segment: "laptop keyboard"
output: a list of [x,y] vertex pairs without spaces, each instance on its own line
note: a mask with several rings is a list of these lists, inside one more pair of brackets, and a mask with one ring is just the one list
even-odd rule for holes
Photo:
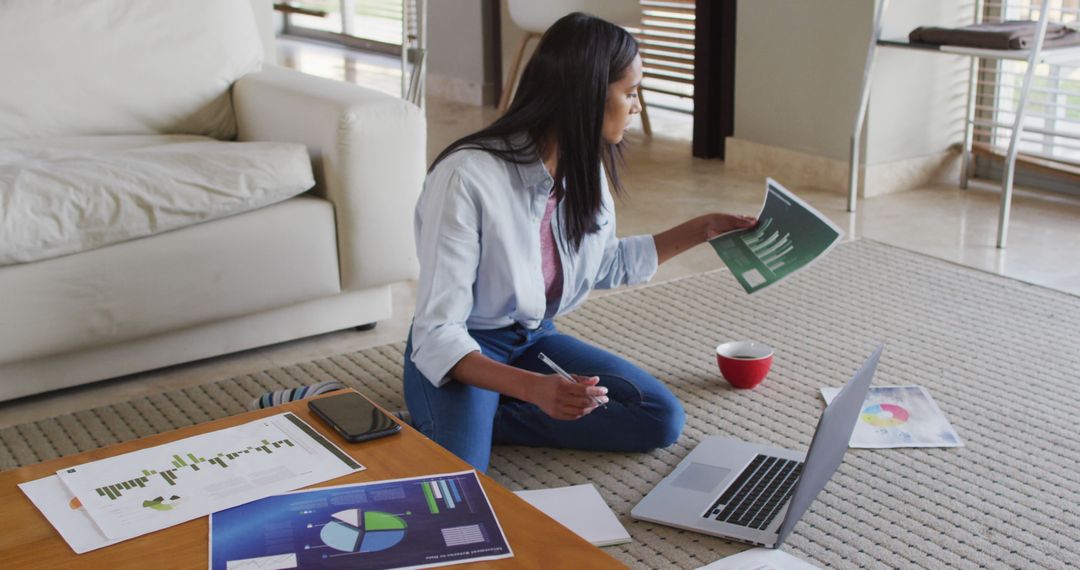
[[790,497],[803,467],[802,462],[758,454],[742,472],[737,479],[705,513],[703,518],[713,518],[718,521],[760,530],[768,527]]

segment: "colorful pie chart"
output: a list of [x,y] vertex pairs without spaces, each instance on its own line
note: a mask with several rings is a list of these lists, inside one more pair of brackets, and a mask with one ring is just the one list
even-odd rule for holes
[[399,543],[405,536],[406,522],[393,514],[375,511],[363,511],[359,509],[350,509],[332,514],[332,520],[324,526],[320,532],[320,537],[324,544],[336,550],[347,552],[369,553],[387,549]]
[[874,404],[866,407],[862,410],[861,419],[865,422],[875,427],[884,428],[896,427],[905,423],[909,417],[909,412],[902,407],[894,404],[886,403]]

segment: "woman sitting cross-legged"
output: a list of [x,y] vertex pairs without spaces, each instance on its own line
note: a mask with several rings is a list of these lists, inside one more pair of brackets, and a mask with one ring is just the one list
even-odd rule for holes
[[[487,470],[492,443],[615,451],[646,451],[674,443],[681,431],[685,415],[679,402],[659,380],[624,358],[557,331],[551,319],[579,307],[592,289],[647,282],[662,262],[723,232],[756,224],[754,218],[717,213],[700,216],[654,236],[616,237],[613,199],[608,187],[621,191],[617,169],[624,132],[640,109],[636,91],[643,72],[636,41],[624,29],[595,17],[573,13],[559,20],[546,32],[522,76],[519,89],[507,113],[485,129],[454,142],[431,165],[414,217],[420,268],[416,310],[404,361],[404,396],[415,427],[481,471]],[[538,356],[543,353],[577,380],[571,383],[553,372]]]

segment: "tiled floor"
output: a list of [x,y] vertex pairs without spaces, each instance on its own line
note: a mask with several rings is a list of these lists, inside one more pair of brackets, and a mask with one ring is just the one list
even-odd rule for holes
[[[977,183],[967,192],[946,185],[862,200],[858,214],[846,214],[844,195],[802,188],[796,179],[781,181],[845,229],[849,238],[867,238],[1075,294],[1080,294],[1080,200],[1036,192],[1018,191],[1014,204],[1008,251],[994,249],[998,196],[992,183]],[[655,233],[708,210],[755,213],[764,195],[763,181],[727,172],[723,162],[690,157],[690,116],[652,109],[654,136],[648,140],[637,127],[628,134],[630,145],[624,179],[630,196],[619,204],[619,234]],[[369,332],[348,331],[329,334],[0,404],[0,427],[185,386],[211,382],[272,367],[403,340],[411,317],[414,289],[410,283],[395,285],[395,317]],[[401,82],[395,58],[367,55],[352,56],[337,49],[285,41],[280,44],[282,59],[312,73],[341,78],[396,94]],[[494,119],[494,111],[432,98],[428,99],[428,156],[433,157],[444,145]],[[654,282],[717,268],[721,265],[711,249],[703,245],[663,265]]]

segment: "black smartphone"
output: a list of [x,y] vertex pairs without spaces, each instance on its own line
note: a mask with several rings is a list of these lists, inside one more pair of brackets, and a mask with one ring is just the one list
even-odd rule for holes
[[312,413],[325,422],[349,442],[360,442],[393,434],[401,431],[401,426],[359,394],[354,392],[350,392],[309,401],[308,406]]

